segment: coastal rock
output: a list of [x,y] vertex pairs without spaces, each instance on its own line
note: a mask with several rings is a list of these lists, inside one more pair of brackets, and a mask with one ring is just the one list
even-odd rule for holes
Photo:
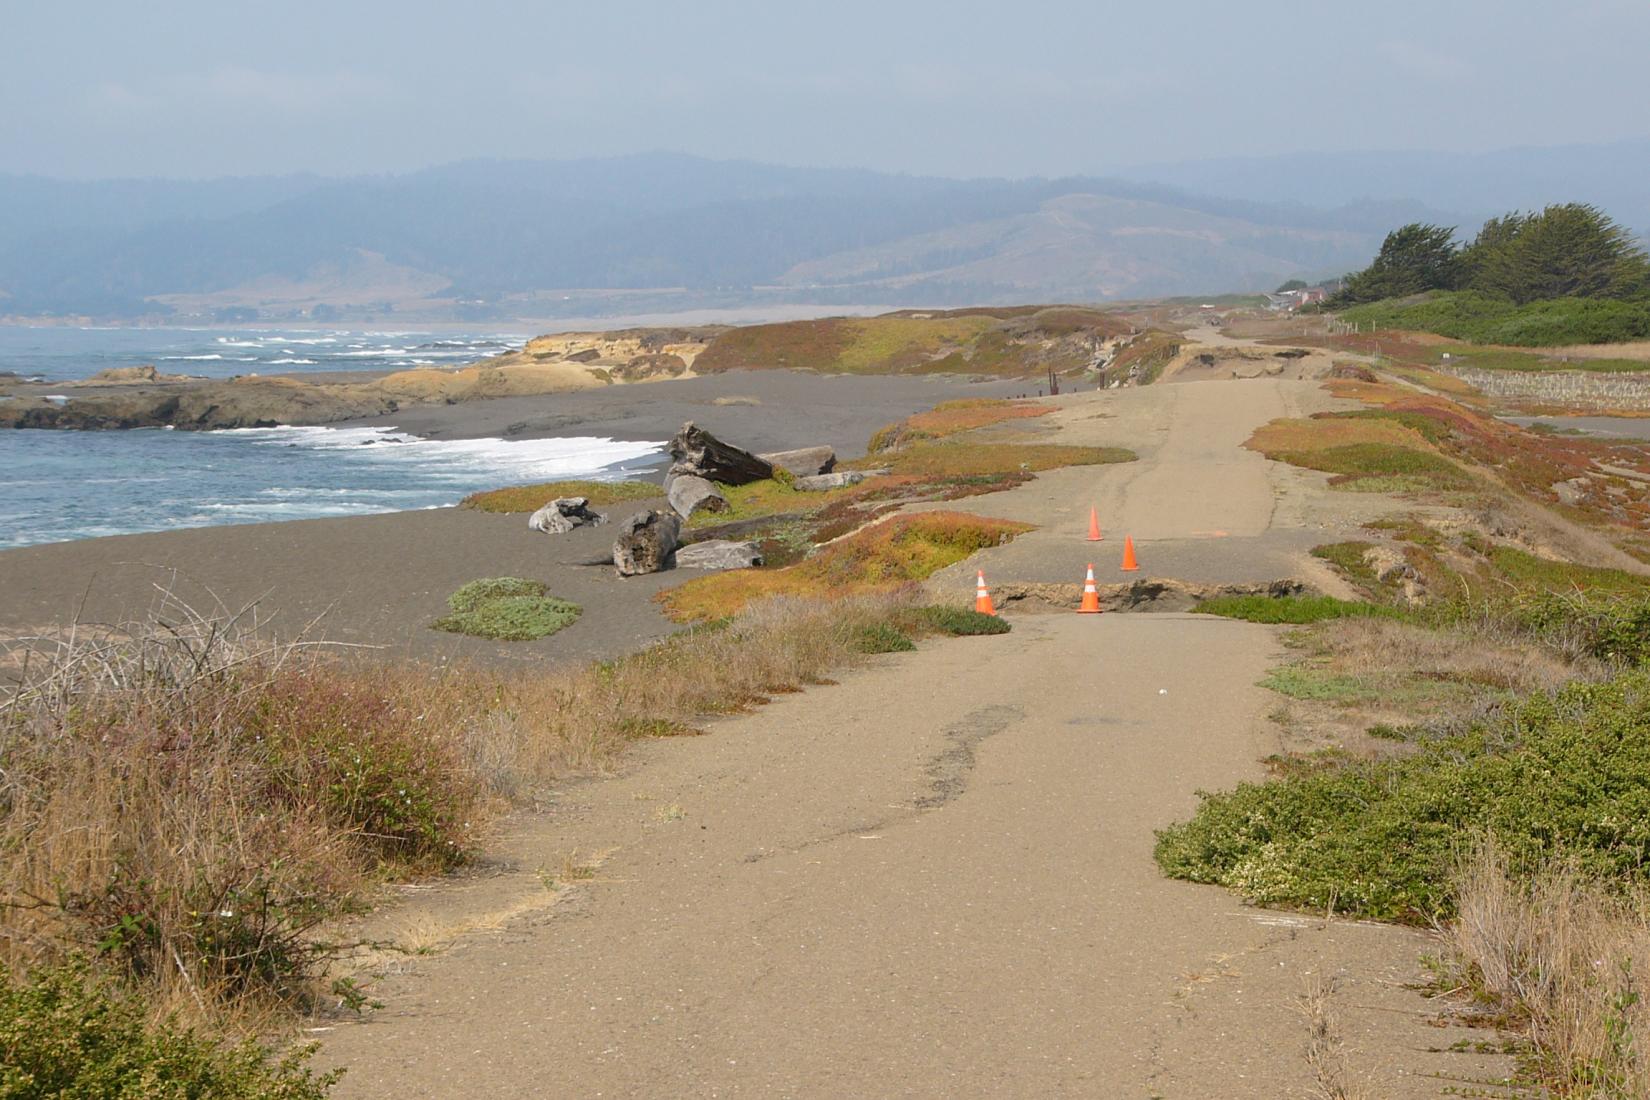
[[765,454],[758,457],[774,466],[785,470],[798,478],[821,475],[831,472],[836,462],[835,450],[829,446],[815,446]]
[[623,522],[613,548],[614,565],[621,576],[633,576],[661,571],[669,567],[679,542],[681,521],[674,513],[649,510],[636,514]]
[[668,502],[673,511],[684,520],[690,518],[696,511],[723,512],[728,509],[728,503],[713,483],[700,476],[674,473],[667,477],[665,488]]
[[107,368],[96,373],[84,380],[73,384],[79,386],[114,385],[125,385],[145,383],[162,383],[185,382],[192,380],[190,376],[173,374],[161,374],[154,365],[137,365],[139,366]]
[[670,450],[673,460],[671,471],[672,475],[691,475],[728,485],[743,485],[772,478],[775,465],[749,452],[725,443],[689,420],[671,441]]
[[532,514],[529,520],[530,529],[550,534],[562,534],[581,526],[596,526],[606,522],[606,516],[588,508],[588,499],[583,497],[554,499]]
[[695,568],[707,570],[722,570],[746,568],[762,565],[763,558],[757,543],[749,541],[707,540],[679,548],[675,554],[675,564],[682,568]]

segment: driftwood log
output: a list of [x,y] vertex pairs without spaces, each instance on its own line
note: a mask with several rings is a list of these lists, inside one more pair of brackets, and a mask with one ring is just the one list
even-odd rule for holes
[[751,541],[705,540],[678,548],[675,558],[676,565],[681,568],[695,568],[709,570],[721,570],[747,568],[763,564],[763,557],[757,543]]
[[673,461],[671,475],[689,475],[728,485],[741,485],[773,478],[774,464],[747,451],[722,441],[690,421],[686,423],[673,439],[670,448]]
[[722,512],[727,510],[729,504],[713,483],[698,475],[673,473],[667,477],[665,486],[668,503],[674,512],[684,520],[688,519],[697,511]]
[[797,478],[813,476],[829,473],[835,467],[836,457],[833,447],[822,445],[759,455],[761,459],[787,471]]
[[587,498],[580,497],[554,499],[532,514],[529,520],[530,529],[551,534],[562,534],[581,526],[596,526],[606,522],[606,516],[589,508]]
[[870,471],[850,470],[796,478],[793,486],[800,491],[826,491],[855,485],[873,475]]
[[619,533],[613,548],[613,563],[621,576],[633,576],[661,571],[669,567],[680,538],[680,519],[671,512],[649,511],[640,512],[619,525]]

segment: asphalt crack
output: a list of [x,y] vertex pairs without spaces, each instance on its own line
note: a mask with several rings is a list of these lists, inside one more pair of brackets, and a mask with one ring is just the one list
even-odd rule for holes
[[976,765],[978,747],[984,740],[1006,729],[1024,717],[1024,709],[1016,705],[999,704],[975,710],[944,731],[946,747],[928,763],[926,771],[930,784],[929,793],[917,799],[913,805],[919,811],[931,810],[956,799],[966,790],[969,779]]

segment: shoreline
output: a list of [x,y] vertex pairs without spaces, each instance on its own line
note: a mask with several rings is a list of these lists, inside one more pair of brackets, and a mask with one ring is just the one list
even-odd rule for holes
[[[335,517],[216,525],[44,543],[0,551],[0,635],[32,634],[74,621],[114,623],[144,614],[175,576],[181,598],[199,606],[239,607],[256,602],[278,632],[288,636],[319,618],[318,635],[337,641],[382,648],[379,656],[508,664],[521,661],[574,661],[615,656],[676,630],[652,602],[655,593],[697,574],[677,570],[620,581],[608,561],[612,532],[599,527],[551,537],[528,530],[525,515],[492,515],[450,506]],[[396,428],[428,439],[547,439],[597,435],[649,442],[665,441],[689,418],[734,443],[759,451],[828,443],[844,458],[859,456],[876,429],[949,398],[1003,395],[1025,389],[1024,381],[971,383],[957,377],[841,376],[762,371],[731,373],[529,398],[496,398],[448,406],[434,405],[328,426]],[[543,579],[553,593],[585,607],[574,626],[537,642],[501,643],[430,631],[427,625],[444,612],[446,596],[466,581],[504,574]],[[644,501],[606,510],[617,520],[650,505]]]

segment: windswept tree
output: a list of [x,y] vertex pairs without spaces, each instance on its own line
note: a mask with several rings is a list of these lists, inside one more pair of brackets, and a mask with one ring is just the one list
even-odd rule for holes
[[1336,300],[1343,303],[1358,303],[1405,296],[1432,290],[1453,289],[1458,282],[1459,256],[1454,243],[1455,228],[1425,223],[1412,223],[1389,233],[1373,263],[1367,268],[1349,277],[1345,287]]
[[1549,206],[1539,213],[1490,220],[1462,256],[1469,288],[1509,299],[1519,304],[1562,297],[1619,298],[1632,296],[1650,289],[1650,260],[1629,231],[1592,205],[1575,203]]

